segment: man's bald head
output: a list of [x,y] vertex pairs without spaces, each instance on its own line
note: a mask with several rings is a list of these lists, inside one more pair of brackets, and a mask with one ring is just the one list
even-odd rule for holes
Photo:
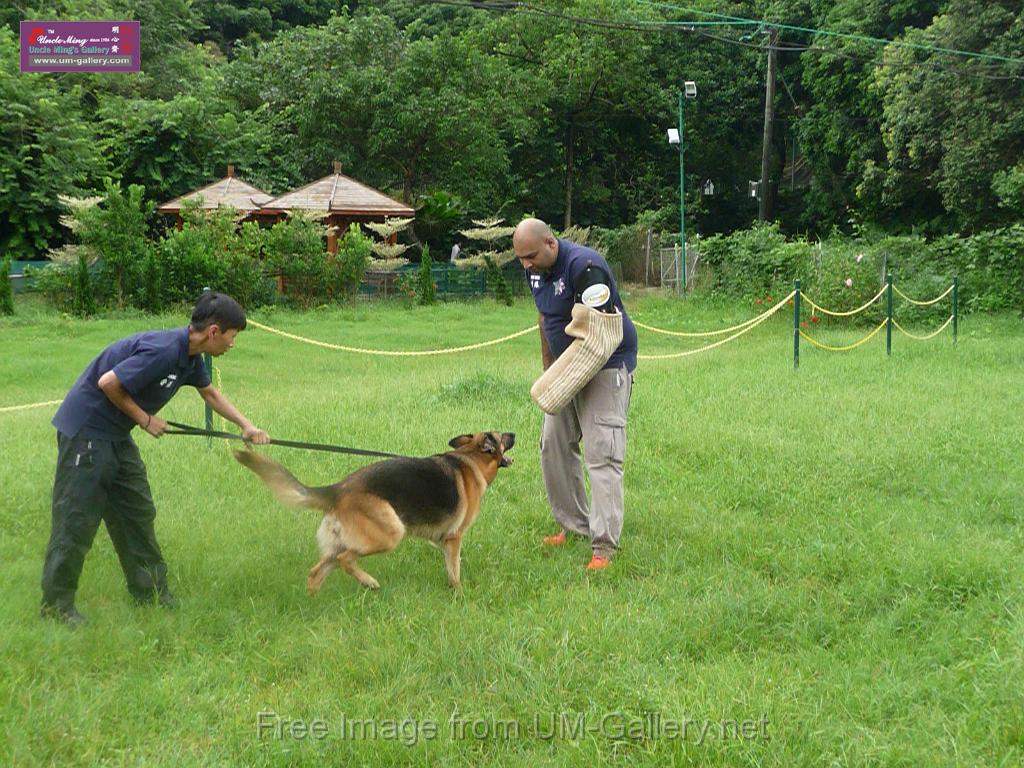
[[525,269],[538,272],[544,272],[550,269],[557,259],[558,251],[558,242],[548,225],[543,221],[537,218],[526,218],[517,225],[513,234],[513,249],[517,258]]

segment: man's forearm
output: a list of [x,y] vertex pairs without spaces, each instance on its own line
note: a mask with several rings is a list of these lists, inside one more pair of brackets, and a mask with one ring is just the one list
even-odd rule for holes
[[553,362],[553,358],[550,349],[546,336],[544,332],[543,317],[539,315],[538,320],[538,325],[540,334],[541,346],[541,352],[543,369],[547,370]]
[[140,407],[129,394],[117,378],[112,370],[102,375],[98,382],[99,387],[110,401],[121,411],[127,415],[138,425],[144,428],[150,418],[150,414]]
[[204,395],[204,399],[211,408],[226,419],[237,425],[243,430],[251,429],[254,425],[224,396],[217,390],[213,389]]

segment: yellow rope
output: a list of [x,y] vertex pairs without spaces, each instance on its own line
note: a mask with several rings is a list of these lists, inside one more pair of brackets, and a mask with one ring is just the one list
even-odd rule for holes
[[[214,374],[214,378],[217,390],[222,394],[224,393],[221,377],[221,373],[219,367],[215,364],[211,364]],[[218,413],[214,412],[218,427],[222,431],[226,430],[227,426],[226,419]]]
[[319,341],[289,333],[273,328],[249,319],[248,324],[261,329],[290,339],[325,348],[348,352],[386,356],[427,356],[462,352],[481,348],[501,343],[539,330],[536,324],[515,333],[496,339],[475,344],[452,348],[417,351],[398,351],[380,350],[352,347]]
[[[755,323],[765,315],[774,312],[774,309],[770,309],[765,313],[761,315],[750,319],[732,327],[706,332],[681,332],[665,330],[638,322],[634,319],[634,325],[640,328],[669,336],[695,338],[702,337],[709,337],[726,334],[739,329],[744,328]],[[794,291],[790,296],[796,295]]]
[[763,322],[777,312],[795,295],[795,291],[793,291],[760,317],[746,327],[729,337],[718,341],[712,344],[697,349],[676,353],[653,355],[638,355],[638,359],[649,360],[656,360],[680,358],[696,354],[713,349],[737,338]]
[[952,284],[943,294],[931,300],[923,301],[913,299],[905,294],[898,288],[894,286],[894,291],[905,300],[912,304],[920,306],[926,306],[934,304],[941,300],[951,293],[954,287]]
[[943,324],[942,326],[932,333],[925,335],[915,335],[907,331],[894,320],[893,321],[894,326],[905,335],[910,338],[915,340],[922,341],[928,340],[936,336],[944,330],[953,320],[952,314]]
[[29,404],[13,406],[0,407],[0,413],[12,412],[47,406],[60,404],[63,400],[54,400],[50,401],[40,402]]
[[860,313],[869,307],[885,293],[886,288],[884,286],[877,294],[860,307],[850,311],[842,312],[829,310],[824,308],[817,304],[805,294],[801,293],[801,300],[806,302],[814,309],[826,315],[837,317],[848,317]]
[[851,350],[862,345],[872,338],[885,326],[887,321],[883,320],[881,324],[872,331],[866,336],[858,341],[850,345],[838,347],[826,345],[817,341],[805,333],[800,329],[800,336],[816,347],[830,351],[842,352]]

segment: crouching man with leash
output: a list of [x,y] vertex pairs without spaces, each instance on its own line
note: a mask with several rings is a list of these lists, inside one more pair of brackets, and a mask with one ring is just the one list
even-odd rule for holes
[[[534,384],[530,393],[545,413],[541,441],[541,464],[551,510],[562,531],[543,540],[550,546],[564,545],[567,532],[583,536],[592,542],[592,558],[586,569],[598,571],[608,566],[618,546],[624,515],[624,493],[623,484],[627,415],[637,354],[637,333],[623,306],[606,261],[596,251],[566,240],[556,239],[546,223],[530,217],[519,223],[513,235],[513,249],[522,266],[528,271],[529,284],[538,309],[544,373]],[[588,503],[581,463],[580,440],[591,487],[592,503]]]
[[105,524],[121,564],[130,594],[139,603],[157,602],[169,608],[176,603],[167,586],[167,570],[154,531],[155,509],[145,467],[130,431],[137,425],[156,439],[165,432],[168,423],[156,414],[183,385],[193,386],[212,409],[241,428],[245,440],[259,444],[269,443],[269,436],[246,419],[228,399],[213,387],[201,354],[222,355],[234,345],[236,335],[247,326],[243,308],[226,294],[207,291],[198,298],[188,327],[140,333],[112,343],[91,362],[68,393],[52,421],[57,430],[58,457],[52,500],[52,527],[42,575],[42,615],[75,626],[86,621],[75,607],[75,595],[86,555],[102,520]]

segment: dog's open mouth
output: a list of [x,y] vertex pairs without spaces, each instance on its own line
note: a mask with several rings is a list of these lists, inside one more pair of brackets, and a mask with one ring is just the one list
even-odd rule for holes
[[513,460],[503,455],[499,464],[500,467],[507,467],[512,465]]

